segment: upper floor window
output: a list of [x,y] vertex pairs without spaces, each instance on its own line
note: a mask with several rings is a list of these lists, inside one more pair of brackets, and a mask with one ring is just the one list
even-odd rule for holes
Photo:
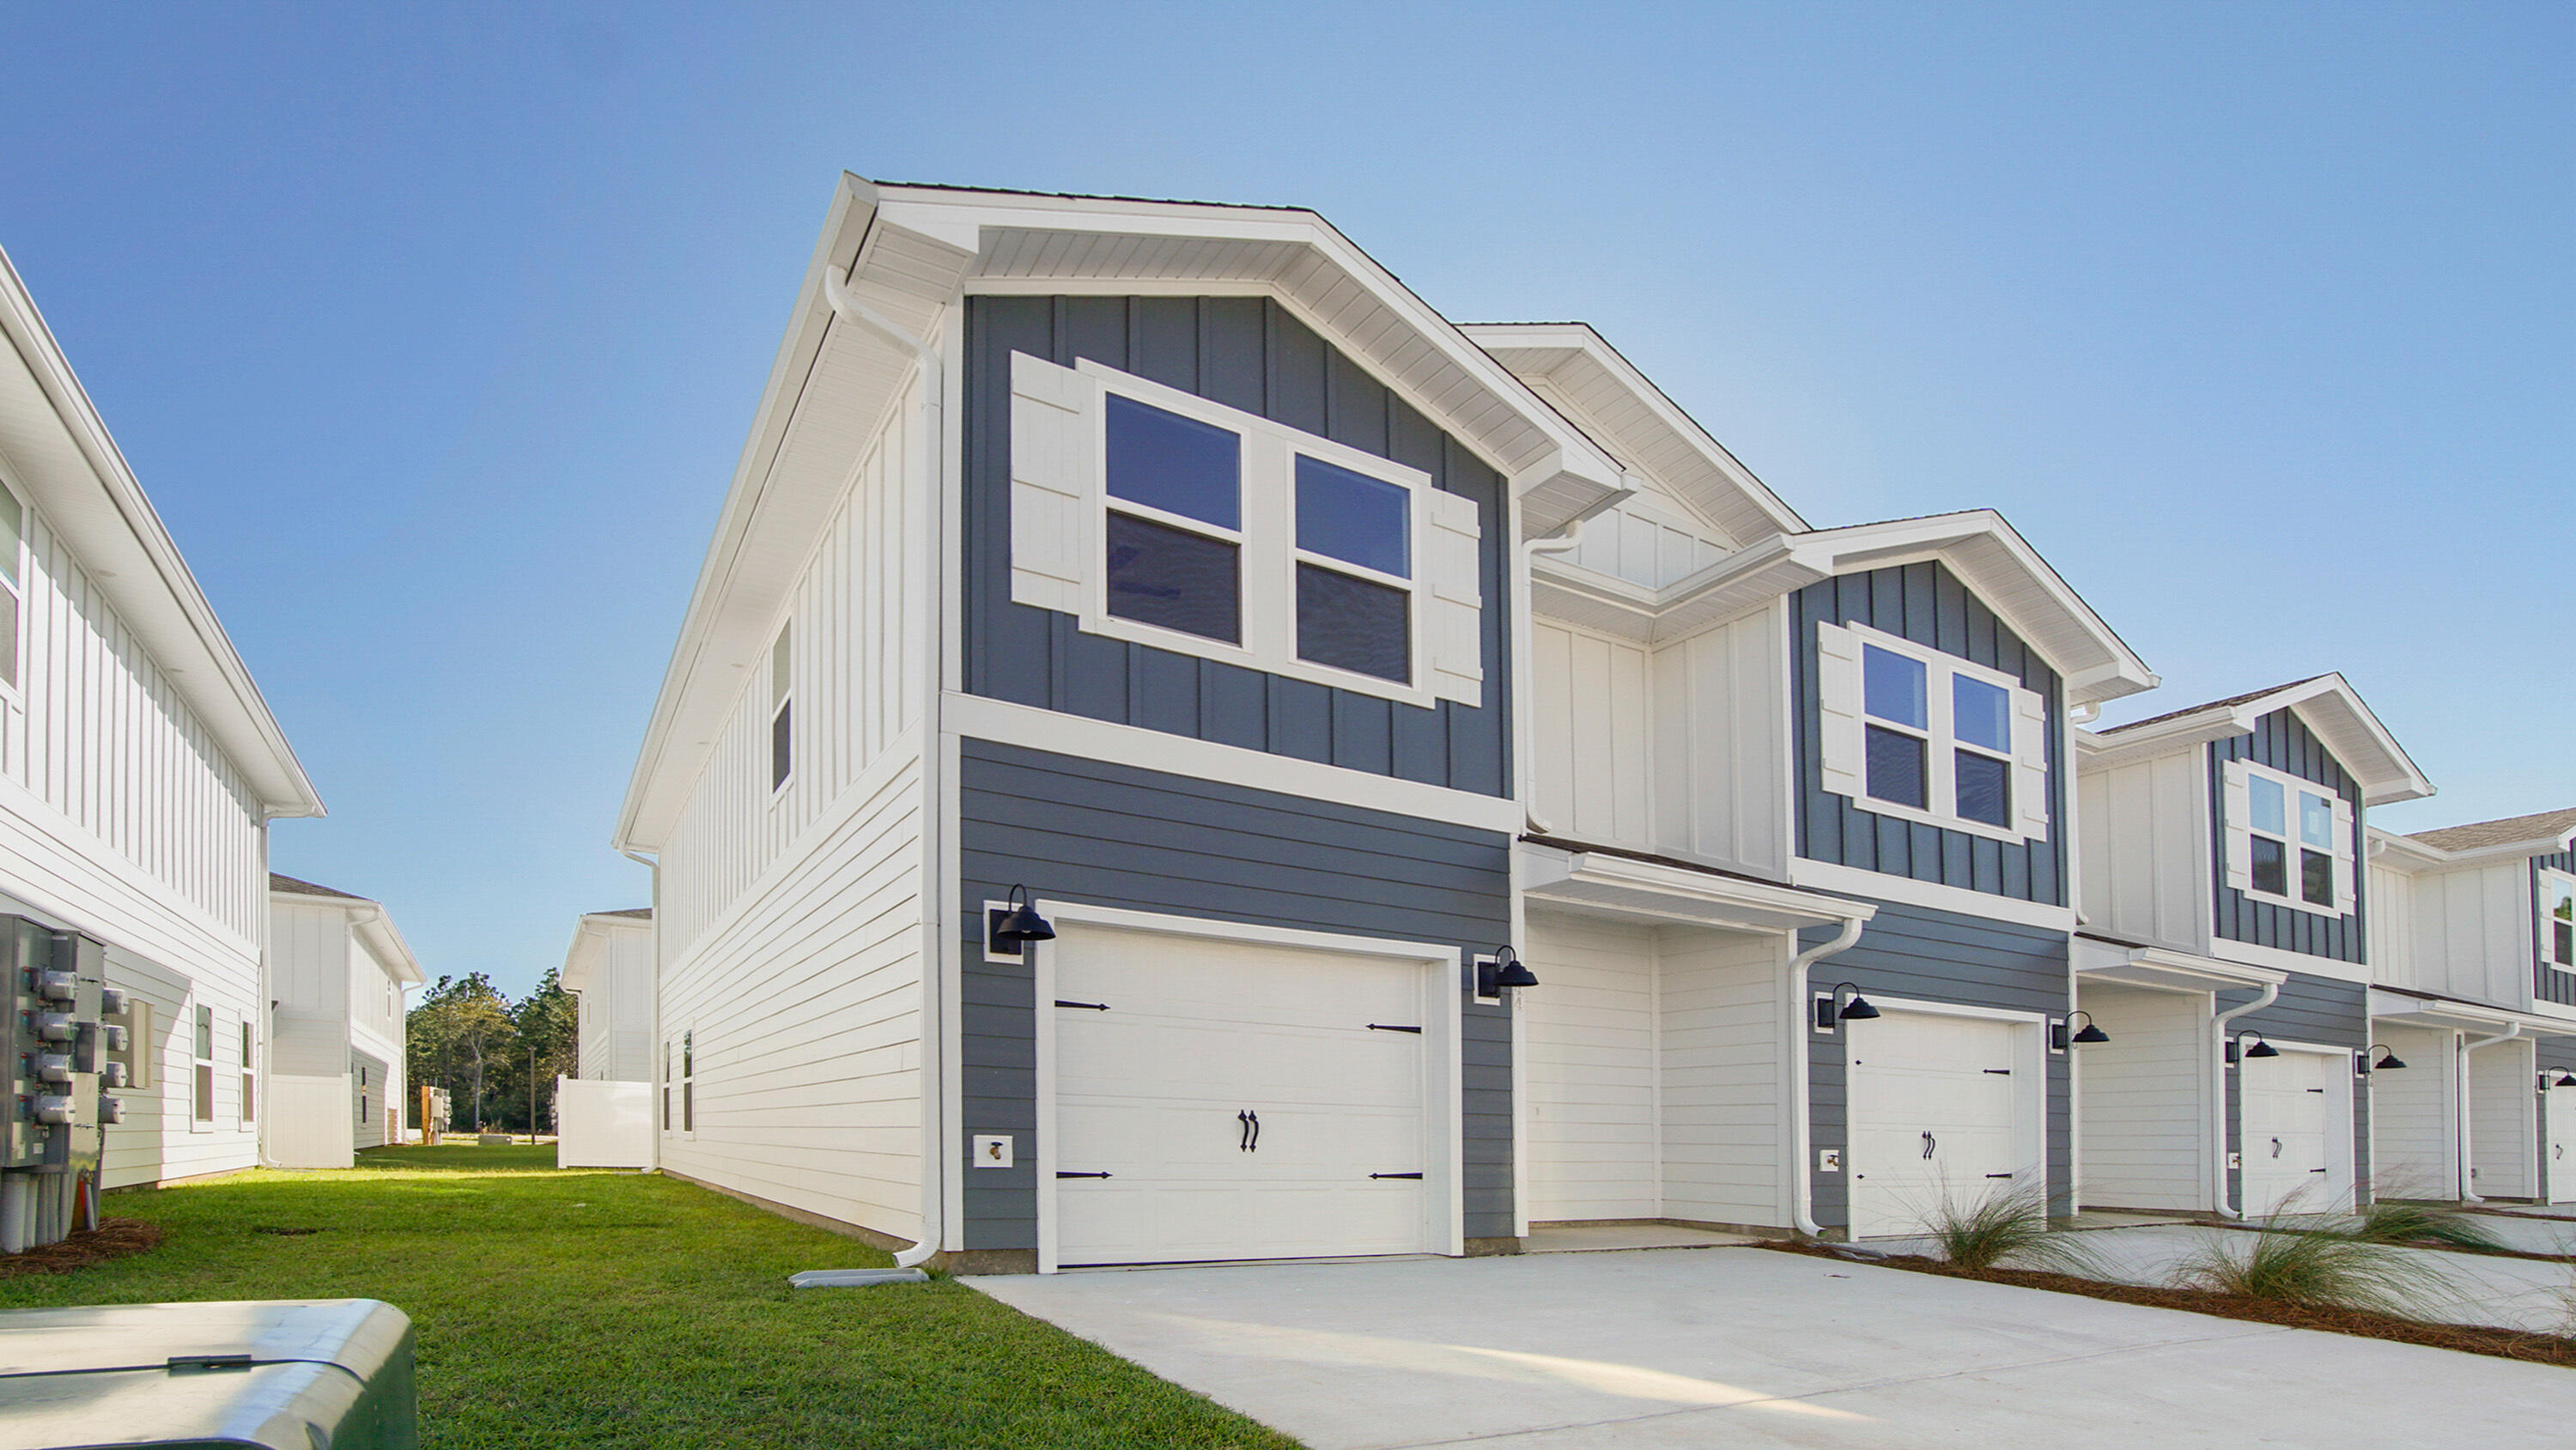
[[793,757],[791,624],[782,626],[770,653],[770,769],[773,791],[782,788],[792,773]]
[[1866,810],[2013,842],[2045,836],[2048,822],[2045,700],[2008,675],[1865,626],[1819,625],[1818,672],[1825,788]]
[[1073,370],[1015,353],[1012,435],[1012,599],[1077,615],[1084,630],[1421,705],[1482,701],[1481,532],[1474,501],[1436,489],[1427,473],[1087,361]]
[[22,615],[25,512],[19,500],[4,486],[0,486],[0,684],[14,689],[19,684],[20,620]]
[[2538,885],[2542,961],[2559,970],[2576,973],[2576,877],[2551,868],[2539,872]]
[[2225,763],[2227,877],[2229,886],[2252,898],[2319,914],[2340,916],[2353,910],[2353,815],[2350,803],[2328,788],[2250,761],[2232,760]]

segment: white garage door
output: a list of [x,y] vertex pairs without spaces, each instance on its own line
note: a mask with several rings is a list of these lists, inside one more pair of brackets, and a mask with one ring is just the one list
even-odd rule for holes
[[2332,1094],[2345,1081],[2348,1056],[2283,1050],[2278,1057],[2244,1059],[2240,1065],[2241,1206],[2247,1217],[2260,1217],[2285,1208],[2300,1213],[2338,1211],[2349,1207],[2349,1176],[2335,1172],[2343,1156],[2336,1152],[2335,1137],[2343,1117]]
[[1065,1265],[1389,1254],[1427,1249],[1423,1174],[1431,1169],[1425,1120],[1426,972],[1419,962],[1069,924],[1054,946],[1056,1048],[1055,1259]]
[[[2544,1110],[2546,1117],[2545,1161],[2546,1185],[2550,1203],[2576,1202],[2576,1087],[2551,1086],[2545,1095]],[[2553,1070],[2549,1076],[2553,1083],[2564,1072]]]
[[1991,1019],[1885,1009],[1879,1018],[1846,1022],[1851,1230],[1855,1238],[1917,1233],[1946,1198],[1965,1207],[2039,1169],[2042,1161],[2036,1114],[2025,1105],[2023,1035],[2037,1029]]

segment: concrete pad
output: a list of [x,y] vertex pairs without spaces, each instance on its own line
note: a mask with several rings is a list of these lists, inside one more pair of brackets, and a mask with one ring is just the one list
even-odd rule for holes
[[2472,1218],[2478,1226],[2491,1232],[2509,1247],[2524,1252],[2566,1255],[2576,1255],[2576,1221],[2479,1213]]
[[[2426,1265],[2445,1281],[2445,1286],[2426,1290],[2412,1299],[2413,1316],[2422,1320],[2565,1333],[2571,1310],[2567,1295],[2576,1289],[2576,1265],[2405,1248],[2394,1251]],[[2242,1246],[2255,1231],[2242,1229],[2151,1227],[2087,1233],[2080,1243],[2095,1266],[2088,1275],[2129,1283],[2156,1285],[2177,1283],[2186,1262],[2215,1244]]]
[[2472,1208],[2473,1211],[2501,1216],[2510,1215],[2528,1215],[2554,1219],[2576,1220],[2576,1203],[2564,1203],[2547,1205],[2516,1203]]
[[1626,1224],[1534,1225],[1524,1242],[1524,1253],[1556,1253],[1740,1246],[1758,1242],[1754,1236],[1657,1223],[1630,1223]]
[[1856,1450],[1957,1446],[1986,1450],[2165,1450],[2180,1446],[2555,1443],[2576,1411],[2576,1375],[2561,1369],[1737,1247],[1704,1253],[1620,1252],[967,1279],[967,1283],[1324,1450],[1392,1450],[1473,1442],[1514,1450],[1791,1445]]

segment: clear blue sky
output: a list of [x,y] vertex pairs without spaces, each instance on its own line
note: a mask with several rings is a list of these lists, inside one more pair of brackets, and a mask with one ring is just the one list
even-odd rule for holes
[[839,169],[894,179],[1314,206],[1451,317],[1589,319],[1811,520],[1825,525],[1983,505],[2002,509],[2169,682],[2119,719],[2340,667],[2444,789],[2379,818],[2404,830],[2576,804],[2576,500],[2576,6],[2518,5],[1167,6],[715,7],[14,5],[5,8],[9,81],[0,91],[0,234],[261,683],[333,813],[274,832],[276,867],[387,901],[432,975],[484,969],[515,993],[561,959],[577,912],[642,903],[646,877],[604,845],[689,589]]

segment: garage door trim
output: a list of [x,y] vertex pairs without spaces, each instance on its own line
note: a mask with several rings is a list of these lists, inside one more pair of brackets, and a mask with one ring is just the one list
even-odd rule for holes
[[[2328,1187],[2322,1201],[2327,1208],[2307,1208],[2307,1212],[2348,1211],[2357,1200],[2360,1179],[2356,1120],[2359,1088],[2352,1067],[2354,1050],[2350,1046],[2265,1037],[2264,1041],[2285,1055],[2294,1053],[2330,1059],[2325,1065],[2327,1116],[2325,1131]],[[2242,1057],[2227,1064],[2237,1140],[2232,1170],[2235,1176],[2233,1211],[2247,1219],[2259,1218],[2247,1189],[2252,1133],[2246,1122],[2247,1089]]]
[[[1903,1014],[1976,1019],[2011,1028],[2014,1078],[2012,1133],[2017,1155],[2026,1157],[2044,1182],[2047,1171],[2046,1114],[2049,1052],[2045,1044],[2049,1013],[1908,999],[1881,994],[1874,998],[1885,1011]],[[1856,1176],[1846,1184],[1846,1232],[1858,1239],[1865,1210],[1884,1212],[1870,1190],[1862,1189],[1856,1164],[1845,1169]],[[1849,1104],[1850,1038],[1842,1037],[1846,1086],[1843,1131],[1847,1151],[1860,1128]]]
[[[1425,1252],[1464,1255],[1462,1041],[1463,958],[1459,947],[1166,914],[1059,900],[1033,900],[1032,907],[1052,922],[1379,958],[1418,966],[1422,991],[1425,1080],[1423,1085]],[[1044,1008],[1054,1001],[1057,969],[1053,942],[1032,943],[1031,968],[1037,1010],[1034,1054],[1037,1134],[1036,1174],[1039,1273],[1058,1272],[1060,1223],[1057,1213],[1057,1014]]]

